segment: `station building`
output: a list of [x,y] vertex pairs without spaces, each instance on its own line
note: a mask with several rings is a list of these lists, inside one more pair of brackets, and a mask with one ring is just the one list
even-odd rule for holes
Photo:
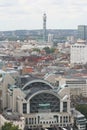
[[[65,92],[65,87],[60,89],[56,88],[46,81],[42,79],[35,78],[30,75],[24,75],[26,76],[22,76],[16,81],[15,85],[9,84],[8,88],[8,94],[7,98],[8,100],[7,107],[13,111],[17,112],[21,114],[25,117],[25,127],[33,129],[34,128],[42,127],[45,128],[49,128],[54,126],[61,127],[65,127],[69,125],[73,125],[73,118],[70,109],[70,99],[69,90],[67,87]],[[17,87],[20,86],[19,88]]]

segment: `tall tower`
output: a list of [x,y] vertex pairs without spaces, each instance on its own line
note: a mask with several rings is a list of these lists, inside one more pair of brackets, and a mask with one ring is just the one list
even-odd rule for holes
[[43,42],[46,42],[46,20],[47,16],[46,18],[46,13],[44,13],[43,16]]
[[83,40],[87,40],[87,25],[79,25],[78,28],[78,38],[82,39]]

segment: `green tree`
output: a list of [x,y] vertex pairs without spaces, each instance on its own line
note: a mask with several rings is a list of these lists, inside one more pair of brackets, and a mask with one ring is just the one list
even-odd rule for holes
[[44,47],[43,49],[45,50],[47,54],[54,53],[55,52],[55,48]]
[[1,130],[22,130],[18,128],[19,127],[12,124],[13,123],[8,123],[6,122],[1,128]]
[[54,53],[56,49],[54,48],[50,48],[50,53]]
[[87,104],[78,104],[77,106],[76,104],[76,109],[82,113],[84,116],[85,114],[86,120],[87,118]]
[[34,51],[40,52],[40,49],[38,48],[33,48],[33,52]]

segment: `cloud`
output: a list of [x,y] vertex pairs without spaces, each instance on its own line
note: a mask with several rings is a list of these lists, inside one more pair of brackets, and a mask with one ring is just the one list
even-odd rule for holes
[[6,26],[6,28],[11,29],[11,28],[13,29],[26,28],[31,29],[38,28],[42,28],[42,22],[43,13],[46,12],[47,16],[47,27],[50,28],[59,28],[57,27],[64,28],[74,28],[79,24],[86,24],[87,18],[86,19],[87,9],[87,0],[0,0],[0,15],[1,21],[0,26],[1,24],[2,29],[5,29],[4,23]]
[[17,5],[18,1],[16,0],[0,0],[0,7],[10,7],[16,5]]

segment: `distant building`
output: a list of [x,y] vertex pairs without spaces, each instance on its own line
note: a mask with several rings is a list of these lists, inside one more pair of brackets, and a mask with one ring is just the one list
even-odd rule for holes
[[48,34],[48,43],[53,43],[53,34]]
[[79,25],[78,28],[78,39],[87,40],[87,25]]
[[68,36],[67,39],[68,42],[71,43],[75,43],[75,39],[76,40],[74,36]]
[[86,64],[87,62],[87,45],[83,43],[79,43],[81,42],[71,45],[70,52],[70,63],[73,64]]

